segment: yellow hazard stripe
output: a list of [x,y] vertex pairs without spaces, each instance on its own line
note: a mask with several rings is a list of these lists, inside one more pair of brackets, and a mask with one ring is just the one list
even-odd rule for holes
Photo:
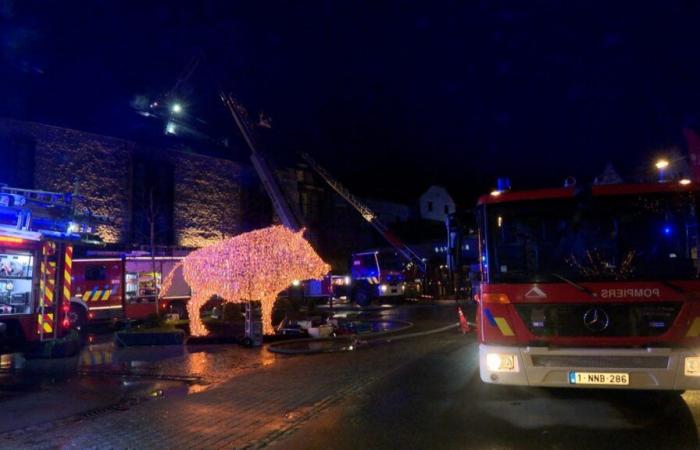
[[686,337],[698,337],[700,334],[700,317],[696,317],[688,330],[686,334]]
[[106,289],[102,297],[102,301],[107,301],[110,297],[111,293],[111,289]]
[[495,317],[494,319],[499,329],[504,336],[514,336],[514,333],[505,318],[501,317]]
[[64,275],[63,279],[64,289],[64,300],[70,300],[71,294],[70,289],[72,281],[72,261],[73,247],[69,245],[70,246],[66,246],[64,258]]
[[46,268],[46,282],[44,292],[44,301],[43,306],[51,306],[54,301],[54,292],[53,292],[55,285],[55,270],[56,262],[49,262]]
[[[53,313],[49,313],[44,315],[39,314],[37,317],[37,321],[38,325],[42,328],[45,333],[49,333],[53,332]],[[39,333],[42,330],[38,330]]]
[[[45,277],[43,276],[45,273],[45,265],[43,261],[42,261],[40,269],[41,271],[42,276],[40,278],[40,284],[39,293],[44,292],[45,288]],[[40,306],[44,307],[44,301],[43,294],[40,299]]]

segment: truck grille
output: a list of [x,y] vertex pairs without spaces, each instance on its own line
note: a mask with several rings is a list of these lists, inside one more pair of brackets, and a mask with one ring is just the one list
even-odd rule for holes
[[574,304],[515,304],[516,311],[532,334],[542,337],[554,336],[571,337],[611,337],[658,336],[666,332],[672,325],[682,305],[680,302],[660,302],[656,303],[596,303]]
[[668,367],[668,362],[669,358],[666,356],[598,356],[592,355],[588,356],[574,355],[533,355],[531,356],[533,366],[538,367],[606,368],[653,368],[664,369]]

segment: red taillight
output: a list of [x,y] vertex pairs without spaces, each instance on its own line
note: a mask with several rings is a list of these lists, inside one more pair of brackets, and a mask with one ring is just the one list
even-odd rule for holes
[[64,312],[68,312],[69,310],[69,306],[67,305],[63,305],[63,308],[62,308]]
[[62,323],[62,324],[64,328],[68,328],[70,325],[70,321],[68,319],[64,319]]
[[89,315],[88,315],[90,319],[94,318],[94,313],[89,313]]

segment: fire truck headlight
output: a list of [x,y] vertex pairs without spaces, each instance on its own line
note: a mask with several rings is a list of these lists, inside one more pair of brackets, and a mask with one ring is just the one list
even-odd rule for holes
[[696,377],[700,376],[700,357],[686,357],[685,359],[684,372],[685,376],[691,376]]
[[380,288],[380,292],[384,293],[387,292],[388,288],[387,285],[383,284],[381,286],[380,284],[379,290]]
[[488,369],[493,372],[517,372],[518,370],[517,359],[515,355],[511,354],[488,353],[486,357],[486,364]]
[[70,233],[76,233],[80,231],[80,226],[77,224],[73,222],[70,222],[67,228],[67,232]]

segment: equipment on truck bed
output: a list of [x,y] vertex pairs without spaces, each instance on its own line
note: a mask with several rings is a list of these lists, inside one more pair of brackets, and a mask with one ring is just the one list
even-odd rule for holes
[[78,202],[85,198],[77,194],[77,182],[76,187],[72,193],[66,193],[38,190],[34,190],[10,187],[4,184],[0,184],[0,227],[5,228],[7,233],[13,230],[33,231],[52,238],[96,244],[101,244],[102,240],[95,233],[96,225],[112,223],[109,217],[93,214],[87,207],[79,206]]

